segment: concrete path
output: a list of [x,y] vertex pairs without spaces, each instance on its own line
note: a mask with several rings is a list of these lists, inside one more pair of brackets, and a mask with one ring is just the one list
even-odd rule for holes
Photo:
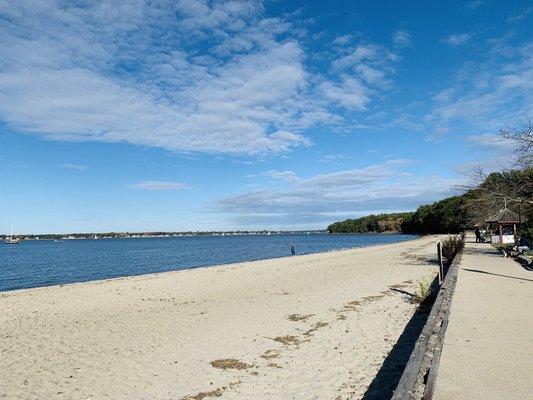
[[472,243],[473,238],[469,236],[459,267],[457,284],[451,307],[451,312],[438,372],[434,400],[478,399],[488,400],[493,399],[533,399],[533,273],[522,268],[520,264],[511,259],[506,259],[489,245]]

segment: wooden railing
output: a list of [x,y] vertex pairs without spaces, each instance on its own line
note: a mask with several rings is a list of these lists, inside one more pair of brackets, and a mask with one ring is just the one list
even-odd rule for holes
[[433,396],[444,336],[447,327],[451,301],[455,289],[458,267],[461,255],[461,250],[455,255],[452,262],[448,265],[442,264],[441,245],[440,242],[438,247],[439,263],[439,280],[440,286],[437,290],[436,298],[424,327],[410,357],[392,397],[393,400],[430,400]]

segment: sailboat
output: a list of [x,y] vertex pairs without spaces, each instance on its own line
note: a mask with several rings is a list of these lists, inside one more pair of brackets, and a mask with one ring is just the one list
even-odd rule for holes
[[13,226],[11,226],[11,232],[10,236],[5,239],[4,242],[6,244],[19,244],[21,243],[21,239],[13,237]]

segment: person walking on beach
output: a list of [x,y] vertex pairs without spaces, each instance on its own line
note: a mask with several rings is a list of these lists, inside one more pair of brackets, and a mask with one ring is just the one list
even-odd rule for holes
[[475,227],[475,229],[476,243],[482,242],[481,241],[481,235],[480,231],[478,227]]
[[294,257],[295,254],[295,249],[294,245],[291,245],[291,252]]

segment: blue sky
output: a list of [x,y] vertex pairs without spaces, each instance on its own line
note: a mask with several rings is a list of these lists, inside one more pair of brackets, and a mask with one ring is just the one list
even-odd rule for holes
[[0,231],[7,232],[12,223],[18,232],[57,232],[246,229],[295,229],[324,228],[331,221],[372,213],[411,210],[454,193],[452,187],[465,180],[463,172],[477,162],[489,169],[502,167],[511,148],[493,138],[498,129],[516,125],[533,115],[533,7],[526,1],[397,2],[393,1],[170,1],[102,1],[0,0],[0,161],[3,167],[0,183]]

